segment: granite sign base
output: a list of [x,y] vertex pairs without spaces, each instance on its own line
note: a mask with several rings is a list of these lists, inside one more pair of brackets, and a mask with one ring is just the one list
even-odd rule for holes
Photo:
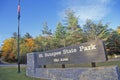
[[28,54],[27,55],[27,64],[26,75],[30,77],[41,78],[49,80],[120,80],[120,74],[119,70],[117,66],[102,67],[86,68],[39,68],[40,64],[39,66],[37,59],[36,60],[36,56],[39,56],[35,53],[30,53]]
[[50,80],[120,80],[120,76],[118,67],[116,66],[111,66],[109,67],[104,67],[88,68],[40,68],[30,69],[28,66],[26,73],[26,75],[32,77],[45,79]]

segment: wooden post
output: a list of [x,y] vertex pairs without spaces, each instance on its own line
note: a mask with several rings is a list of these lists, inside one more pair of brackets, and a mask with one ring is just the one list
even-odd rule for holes
[[91,63],[92,67],[96,67],[96,63],[94,62]]
[[46,68],[46,65],[44,65],[43,68]]
[[65,64],[62,64],[62,68],[65,68]]

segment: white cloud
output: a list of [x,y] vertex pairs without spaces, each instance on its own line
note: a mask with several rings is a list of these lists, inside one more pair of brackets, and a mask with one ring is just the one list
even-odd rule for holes
[[105,18],[105,16],[109,11],[109,9],[104,8],[106,7],[100,6],[84,6],[86,7],[82,6],[82,7],[73,8],[74,12],[75,10],[76,16],[79,16],[79,19],[85,21],[87,19],[95,20],[99,20],[103,18],[104,16]]
[[98,0],[104,3],[108,3],[112,1],[113,0]]
[[2,45],[4,40],[8,38],[9,38],[10,34],[0,33],[1,34],[0,37],[0,47]]
[[84,22],[86,19],[96,20],[100,20],[104,18],[110,11],[110,5],[112,2],[112,0],[64,0],[62,3],[63,6],[64,4],[64,9],[60,12],[60,16],[61,15],[64,17],[63,15],[65,10],[69,8],[73,10],[74,11],[76,16],[78,17],[79,15],[79,20]]

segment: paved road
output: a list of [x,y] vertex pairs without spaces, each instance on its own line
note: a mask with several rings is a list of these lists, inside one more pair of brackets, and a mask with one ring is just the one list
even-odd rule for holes
[[109,59],[108,61],[120,61],[120,58],[111,58],[113,59]]
[[[9,67],[10,66],[16,66],[17,68],[18,64],[0,64],[0,67],[4,66],[8,67],[7,66]],[[27,66],[24,64],[20,64],[20,66]]]
[[[15,64],[11,64],[2,62],[1,58],[0,60],[0,66],[16,66],[17,68],[18,64],[17,63]],[[20,66],[26,66],[26,64],[20,64]]]

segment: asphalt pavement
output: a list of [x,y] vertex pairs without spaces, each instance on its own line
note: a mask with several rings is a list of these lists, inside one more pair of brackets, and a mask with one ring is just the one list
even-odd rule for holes
[[[19,65],[17,64],[10,64],[0,63],[0,67],[4,66],[8,67],[7,66],[9,67],[10,65],[12,67],[13,66],[17,67]],[[26,68],[26,64],[20,64],[20,66],[25,66]]]

